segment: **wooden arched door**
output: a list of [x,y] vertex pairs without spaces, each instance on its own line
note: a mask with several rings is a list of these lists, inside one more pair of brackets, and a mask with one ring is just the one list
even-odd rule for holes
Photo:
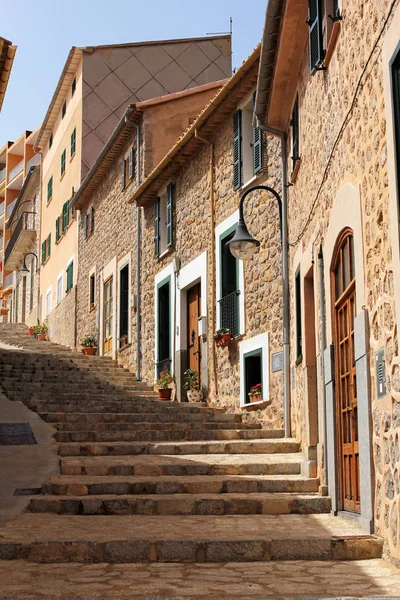
[[339,474],[339,493],[341,508],[353,512],[360,512],[360,493],[358,427],[358,411],[356,370],[354,354],[354,319],[356,315],[356,284],[354,258],[354,243],[353,234],[350,229],[345,229],[338,240],[332,266],[332,288],[335,350],[336,388],[336,409],[337,443]]

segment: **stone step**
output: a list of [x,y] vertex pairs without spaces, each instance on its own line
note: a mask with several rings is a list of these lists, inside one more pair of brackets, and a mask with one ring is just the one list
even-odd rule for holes
[[122,515],[117,518],[113,516],[78,516],[27,513],[14,520],[1,530],[0,545],[0,560],[22,559],[42,563],[122,563],[175,562],[210,563],[297,560],[345,560],[378,558],[382,556],[382,541],[377,537],[365,534],[352,522],[327,514],[273,516],[269,515],[233,515],[215,516],[211,515],[169,516]]
[[[226,414],[223,410],[209,406],[204,403],[196,403],[158,402],[153,396],[147,395],[136,395],[129,399],[124,398],[123,400],[112,399],[99,401],[91,400],[83,402],[78,399],[71,400],[69,403],[59,403],[59,397],[54,399],[54,403],[41,400],[37,400],[33,399],[29,401],[29,406],[40,413],[72,413],[76,414],[99,413],[129,413],[136,414],[140,413],[165,414],[173,414],[176,416],[183,414],[209,415]],[[279,437],[283,435],[283,430],[277,430]]]
[[66,458],[60,459],[60,471],[62,475],[129,476],[148,476],[177,475],[181,476],[198,475],[261,475],[284,474],[300,474],[301,463],[304,457],[299,453],[291,454],[277,454],[267,455],[259,454],[223,455],[219,454],[197,455],[187,455],[180,457],[173,455],[158,455],[132,456],[122,457],[118,456]]
[[[172,442],[145,442],[141,443],[135,442],[91,443],[65,443],[59,445],[59,455],[63,457],[70,456],[100,456],[155,455],[165,454],[182,456],[196,454],[260,454],[293,453],[299,452],[299,443],[293,439],[275,439],[271,436],[271,440],[254,440],[250,441],[236,440],[227,441],[221,440],[188,442],[184,441]],[[275,433],[274,429],[270,430],[271,434]]]
[[190,430],[181,424],[177,423],[174,429],[164,431],[157,427],[155,430],[135,431],[130,428],[125,430],[119,431],[112,430],[108,431],[56,431],[54,435],[55,441],[64,443],[69,442],[91,442],[140,441],[190,441],[239,440],[270,439],[270,434],[268,430],[254,429],[232,429],[220,430],[215,428],[210,430],[201,429],[197,430]]
[[81,423],[76,421],[70,422],[52,423],[56,430],[62,432],[87,432],[88,429],[92,429],[97,433],[106,432],[115,433],[118,438],[119,432],[136,432],[136,433],[149,431],[166,432],[175,432],[183,429],[187,432],[201,431],[206,432],[212,430],[220,431],[225,430],[255,430],[261,431],[261,425],[259,424],[236,422],[238,423],[209,421],[205,420],[198,422],[189,422],[182,420],[178,422],[151,422],[143,421],[134,423],[127,421],[106,423],[102,422],[85,422]]
[[186,411],[166,412],[145,412],[145,407],[142,412],[133,413],[129,412],[96,412],[38,412],[39,416],[45,421],[49,423],[63,423],[67,424],[78,423],[82,424],[119,423],[139,423],[143,422],[152,423],[163,423],[170,422],[173,414],[173,419],[175,423],[182,422],[206,422],[224,423],[229,424],[241,422],[241,415],[235,414],[190,413]]
[[97,407],[103,403],[107,403],[111,401],[118,402],[126,402],[130,403],[139,400],[145,400],[156,401],[157,395],[151,391],[139,390],[132,392],[126,392],[122,393],[121,391],[103,392],[95,394],[93,393],[86,393],[81,391],[73,393],[63,392],[26,390],[19,392],[12,390],[7,390],[7,396],[12,400],[19,400],[27,404],[35,404],[46,401],[50,403],[55,402],[59,404],[73,404],[85,406],[91,402]]
[[237,475],[175,476],[166,476],[148,477],[138,476],[132,477],[118,476],[72,476],[62,475],[52,477],[42,485],[41,493],[49,495],[74,495],[85,496],[89,495],[168,494],[194,494],[203,493],[210,494],[239,493],[244,494],[272,492],[285,493],[296,492],[305,493],[318,491],[319,480],[307,478],[297,475]]
[[134,514],[149,515],[220,515],[269,514],[267,515],[329,513],[332,499],[315,494],[275,493],[236,494],[226,493],[224,494],[191,494],[183,497],[172,494],[146,495],[66,496],[43,495],[32,497],[28,507],[28,512],[41,513],[52,513],[66,515],[113,515],[117,516]]
[[[26,396],[32,395],[32,391],[37,393],[40,392],[40,396],[47,393],[56,393],[62,396],[67,395],[78,394],[89,398],[103,393],[107,394],[122,393],[136,393],[140,388],[136,387],[134,383],[127,385],[118,385],[114,386],[110,384],[94,380],[88,381],[87,378],[84,382],[87,387],[86,393],[82,393],[82,381],[70,381],[61,379],[52,382],[47,380],[43,382],[38,381],[30,382],[17,382],[10,378],[5,378],[1,380],[3,389],[10,389],[14,392],[20,392]],[[155,394],[153,390],[152,394]]]

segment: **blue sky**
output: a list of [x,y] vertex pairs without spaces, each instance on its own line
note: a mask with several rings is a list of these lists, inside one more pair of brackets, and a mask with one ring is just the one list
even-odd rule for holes
[[83,46],[165,39],[204,36],[208,33],[229,32],[229,17],[233,17],[233,66],[239,66],[261,39],[267,0],[197,0],[149,0],[145,1],[129,0],[69,0],[65,2],[58,0],[0,0],[0,35],[10,40],[18,47],[0,119],[0,147],[7,141],[14,141],[25,130],[32,130],[39,125],[44,117],[71,45]]

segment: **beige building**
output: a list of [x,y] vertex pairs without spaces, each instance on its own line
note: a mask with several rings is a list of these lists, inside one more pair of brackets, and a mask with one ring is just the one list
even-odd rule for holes
[[35,152],[33,146],[38,130],[32,132],[26,131],[14,142],[9,142],[0,150],[0,222],[1,244],[1,279],[2,317],[3,321],[37,323],[37,290],[38,286],[37,259],[31,254],[27,259],[26,266],[29,270],[28,277],[17,272],[23,266],[26,254],[32,252],[37,255],[37,242],[39,237],[40,217],[40,165],[41,155]]
[[153,97],[176,92],[225,78],[231,73],[230,35],[214,37],[71,49],[36,142],[36,148],[41,148],[43,159],[42,166],[41,261],[40,293],[41,299],[40,320],[48,319],[50,339],[71,346],[76,346],[75,312],[78,253],[77,215],[73,211],[71,200],[130,103],[144,101]]
[[283,160],[291,186],[288,191],[289,267],[291,325],[290,332],[291,425],[294,436],[302,442],[303,449],[316,464],[321,482],[321,491],[332,497],[332,510],[356,521],[368,531],[374,531],[385,539],[387,556],[400,560],[400,402],[398,337],[400,310],[398,302],[400,286],[399,221],[400,93],[400,6],[398,2],[371,3],[341,0],[321,3],[303,0],[269,2],[262,46],[260,72],[255,110],[259,125],[281,136],[287,149]]
[[12,67],[17,47],[15,46],[9,41],[4,38],[0,37],[0,111],[1,111],[10,77]]
[[[203,393],[213,405],[246,415],[247,420],[256,420],[270,427],[281,428],[283,423],[282,348],[281,260],[278,204],[271,200],[262,211],[267,224],[262,227],[268,241],[246,272],[242,263],[233,257],[225,243],[233,236],[237,224],[240,195],[254,185],[267,184],[280,187],[278,144],[252,125],[254,95],[256,87],[260,50],[259,46],[213,99],[195,121],[133,194],[131,201],[143,207],[141,263],[141,335],[142,377],[152,384],[162,369],[168,367],[175,375],[178,398],[186,401],[182,374],[189,368],[198,372]],[[214,340],[214,334],[222,328],[228,328],[233,337],[224,347]],[[254,210],[246,213],[256,231],[261,234],[259,214]],[[263,387],[256,402],[251,402],[250,389],[259,384]],[[259,207],[264,191],[253,194],[255,203]]]
[[77,289],[77,334],[78,344],[85,335],[94,334],[98,341],[99,355],[110,355],[137,374],[141,371],[137,361],[139,339],[137,335],[137,324],[140,320],[142,294],[138,286],[138,276],[142,259],[138,252],[141,247],[137,225],[143,218],[141,210],[128,204],[128,200],[140,182],[164,156],[166,152],[212,98],[225,81],[204,85],[135,104],[128,107],[116,128],[74,197],[74,206],[82,215],[79,231],[79,265]]

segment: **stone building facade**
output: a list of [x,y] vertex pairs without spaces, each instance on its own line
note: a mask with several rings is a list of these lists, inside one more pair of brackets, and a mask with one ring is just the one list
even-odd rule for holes
[[291,305],[291,385],[292,430],[311,460],[316,460],[323,491],[331,496],[333,510],[355,519],[368,531],[374,531],[385,539],[387,555],[400,560],[400,416],[398,331],[400,310],[395,301],[399,296],[398,168],[399,144],[399,88],[400,3],[346,2],[325,2],[320,18],[309,12],[310,32],[305,24],[309,2],[276,3],[267,10],[267,14],[255,111],[260,124],[287,136],[288,177],[292,184],[288,191]]
[[138,303],[137,269],[138,265],[138,251],[137,224],[143,211],[127,203],[139,183],[163,157],[166,149],[170,148],[222,85],[223,81],[213,83],[135,104],[127,109],[114,132],[74,197],[74,207],[80,211],[79,246],[80,263],[78,272],[76,337],[78,345],[86,335],[95,335],[98,341],[99,353],[112,355],[123,365],[138,375],[137,350],[137,332],[138,312],[145,301],[141,295]]
[[[141,280],[142,298],[142,377],[149,382],[154,382],[161,370],[167,366],[175,375],[178,400],[186,401],[183,385],[185,369],[191,368],[198,372],[204,395],[212,405],[222,407],[231,412],[242,412],[249,421],[257,421],[270,428],[281,428],[283,420],[282,370],[272,371],[272,355],[282,352],[282,310],[281,249],[278,204],[263,191],[254,191],[244,209],[253,234],[261,241],[260,252],[245,266],[236,261],[225,245],[237,225],[240,194],[253,185],[267,184],[280,189],[280,173],[279,146],[272,137],[263,136],[264,158],[255,175],[253,167],[253,95],[257,79],[259,52],[258,47],[254,52],[205,109],[163,160],[136,191],[131,201],[143,206]],[[234,122],[239,110],[241,115],[242,164],[242,180],[234,189]],[[217,346],[213,333],[229,324],[233,338],[227,346]],[[163,202],[171,192],[171,232],[164,232]],[[261,401],[250,403],[248,392],[251,386],[262,383]]]

